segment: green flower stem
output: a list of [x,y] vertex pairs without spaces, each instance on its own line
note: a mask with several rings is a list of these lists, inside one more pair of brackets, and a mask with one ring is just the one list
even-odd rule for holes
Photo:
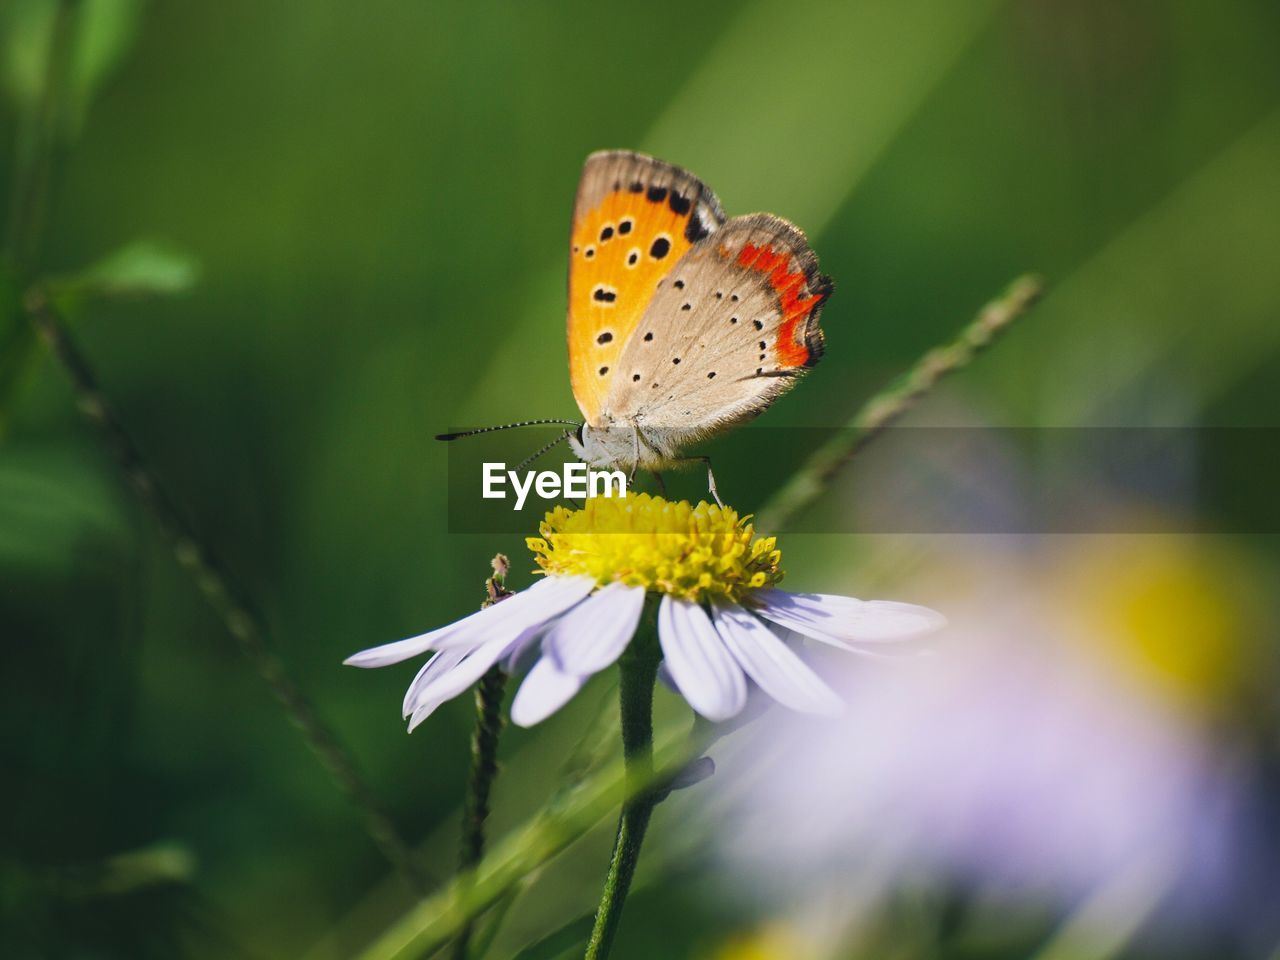
[[[484,824],[489,818],[489,795],[498,776],[498,738],[502,733],[502,699],[507,690],[507,673],[500,667],[490,667],[476,688],[476,727],[471,733],[471,772],[467,779],[467,794],[462,806],[462,845],[458,857],[458,871],[463,882],[471,877],[471,871],[484,855]],[[458,960],[465,960],[470,953],[472,932],[476,924],[467,919],[453,944],[453,956]],[[494,581],[490,580],[490,591]]]
[[[493,666],[483,677],[475,693],[476,721],[471,740],[471,763],[464,805],[459,863],[460,875],[465,879],[483,856],[485,840],[485,825],[490,811],[489,798],[498,772],[497,747],[503,724],[501,710],[508,676],[499,666]],[[457,960],[467,960],[474,924],[469,921],[462,927],[454,944],[453,955]]]
[[899,418],[946,376],[967,366],[983,350],[1031,308],[1043,292],[1044,282],[1036,276],[1025,275],[1015,280],[998,296],[983,307],[976,318],[951,342],[928,352],[909,370],[887,388],[869,399],[829,441],[812,454],[806,463],[771,497],[757,514],[754,523],[757,530],[776,532],[781,530],[821,495],[842,466],[891,423]]
[[143,509],[152,515],[172,548],[179,567],[190,576],[205,601],[217,612],[227,633],[272,692],[303,739],[342,792],[363,815],[367,832],[384,855],[417,892],[425,889],[425,881],[410,850],[360,774],[354,760],[289,675],[282,661],[268,646],[264,623],[252,610],[250,604],[203,545],[141,455],[102,394],[93,373],[43,289],[35,288],[26,296],[25,309],[52,356],[69,379],[82,415],[103,435],[119,469],[136,494]]
[[627,794],[620,817],[610,864],[585,956],[587,960],[603,960],[608,956],[637,865],[641,846],[654,808],[662,797],[654,782],[652,705],[658,665],[661,660],[651,603],[639,630],[620,660],[620,710]]
[[476,722],[471,741],[471,765],[464,807],[462,838],[459,863],[462,869],[472,868],[482,857],[485,843],[484,828],[490,811],[489,800],[493,784],[498,772],[497,747],[503,724],[500,712],[508,676],[500,667],[495,666],[484,675],[475,693]]
[[[475,694],[476,721],[471,740],[471,762],[464,804],[459,861],[459,872],[464,881],[469,878],[472,870],[483,856],[485,840],[485,825],[490,812],[489,797],[498,772],[497,747],[503,724],[501,712],[508,675],[496,664],[483,676]],[[510,564],[504,555],[498,553],[492,561],[493,574],[486,582],[487,597],[481,609],[502,601],[512,595],[505,587],[505,578]],[[453,956],[458,960],[468,958],[474,924],[469,920],[461,929],[454,943]]]

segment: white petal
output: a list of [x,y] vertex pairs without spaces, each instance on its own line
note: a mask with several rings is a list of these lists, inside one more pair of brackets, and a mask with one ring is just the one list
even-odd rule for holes
[[402,715],[407,718],[417,710],[420,704],[422,690],[439,676],[455,667],[468,654],[468,650],[459,648],[434,654],[421,668],[407,690],[402,707]]
[[[866,646],[855,647],[833,641],[826,641],[835,645],[843,652],[859,658],[882,663],[899,663],[935,654],[931,650],[919,648],[910,644],[886,644],[874,648]],[[771,622],[770,628],[784,643],[794,650],[802,646],[807,641],[815,638]]]
[[773,699],[795,710],[834,716],[842,712],[843,704],[837,695],[766,625],[742,607],[731,604],[714,604],[713,609],[714,623],[728,650],[756,684]]
[[511,720],[520,727],[528,727],[541,722],[570,700],[584,685],[588,677],[563,672],[550,654],[544,653],[523,681],[511,706]]
[[411,727],[425,718],[418,715],[423,706],[430,704],[432,710],[441,703],[459,695],[474,683],[507,652],[513,641],[504,635],[490,640],[471,651],[452,667],[444,670],[421,687],[417,694],[418,707],[414,712],[414,722]]
[[603,670],[617,660],[633,636],[644,605],[645,593],[643,588],[613,583],[593,594],[558,620],[547,635],[544,645],[563,672],[580,676],[587,676]]
[[678,695],[680,691],[671,675],[670,671],[665,660],[659,664],[657,675],[657,679],[672,692]]
[[[543,590],[538,604],[532,608],[526,604],[519,616],[494,624],[491,620],[484,628],[485,637],[474,630],[469,632],[473,642],[483,641],[469,648],[461,646],[460,635],[454,635],[433,660],[447,657],[436,671],[421,670],[406,698],[406,710],[413,707],[409,727],[410,732],[446,701],[465,691],[496,663],[505,658],[514,658],[535,644],[548,627],[548,615],[554,620],[555,612],[578,601],[595,583],[588,578],[573,578],[572,582],[560,585],[555,591]],[[495,605],[499,607],[513,604],[522,594]]]
[[448,698],[421,698],[409,721],[407,731],[411,733],[443,704]]
[[437,649],[473,645],[477,638],[487,640],[494,631],[501,631],[512,637],[524,633],[530,626],[541,626],[579,602],[593,590],[596,582],[590,577],[552,576],[545,579],[532,587],[494,605],[486,610],[506,610],[503,620],[452,633],[435,644]]
[[945,626],[946,620],[942,615],[926,607],[890,601],[864,601],[848,597],[807,593],[790,593],[777,589],[761,590],[755,594],[758,614],[773,622],[817,640],[844,647],[850,644],[889,642],[916,638]]
[[408,722],[407,732],[411,733],[441,706],[454,697],[451,696],[429,696],[419,698],[418,704]]
[[707,615],[698,604],[668,596],[663,597],[659,611],[659,639],[670,674],[681,693],[695,711],[712,721],[725,720],[737,714],[745,704],[747,690],[742,670],[727,650]]
[[368,668],[379,667],[397,663],[430,650],[456,645],[472,646],[482,642],[490,630],[509,629],[515,622],[514,633],[520,633],[528,623],[538,618],[547,619],[576,602],[589,592],[593,584],[591,578],[547,577],[509,598],[445,626],[418,636],[382,645],[356,653],[343,662],[348,665]]
[[528,672],[541,655],[541,642],[546,633],[556,621],[552,620],[536,632],[522,634],[518,643],[514,643],[503,656],[500,662],[502,669],[510,675],[521,675]]

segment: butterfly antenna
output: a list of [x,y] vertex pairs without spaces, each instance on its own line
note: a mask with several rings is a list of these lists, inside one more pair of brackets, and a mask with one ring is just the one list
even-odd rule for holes
[[498,431],[530,426],[556,424],[577,427],[582,425],[577,421],[562,419],[535,419],[515,423],[477,428],[436,435],[435,440],[449,441],[461,438]]
[[514,468],[514,472],[519,472],[534,462],[562,442],[567,438],[567,433],[565,433],[545,445],[524,460]]

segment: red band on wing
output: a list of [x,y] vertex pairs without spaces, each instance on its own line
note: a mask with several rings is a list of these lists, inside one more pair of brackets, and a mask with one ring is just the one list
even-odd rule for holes
[[775,348],[779,364],[785,368],[802,367],[811,360],[809,347],[803,342],[797,342],[796,332],[812,311],[823,299],[821,295],[803,297],[798,294],[806,278],[802,271],[788,272],[788,266],[791,256],[789,252],[775,253],[769,245],[757,247],[749,243],[744,245],[737,258],[739,265],[767,275],[768,282],[780,298],[783,317]]

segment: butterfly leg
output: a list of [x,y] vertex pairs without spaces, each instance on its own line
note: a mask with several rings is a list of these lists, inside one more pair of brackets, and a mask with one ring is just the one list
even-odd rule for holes
[[629,490],[633,486],[636,473],[639,467],[640,457],[640,433],[637,424],[633,421],[631,425],[633,437],[633,458],[630,470],[628,474],[628,480],[627,485]]
[[665,482],[660,472],[656,471],[651,471],[659,490],[660,495],[665,498],[667,492]]
[[676,464],[687,464],[700,463],[705,465],[707,469],[708,485],[708,489],[718,505],[723,509],[725,505],[718,493],[711,463],[710,456],[700,456],[681,458],[675,461]]
[[709,490],[718,505],[723,509],[725,506],[718,493],[714,476],[712,469],[710,457],[706,456],[694,458],[701,461],[707,466],[708,485]]

